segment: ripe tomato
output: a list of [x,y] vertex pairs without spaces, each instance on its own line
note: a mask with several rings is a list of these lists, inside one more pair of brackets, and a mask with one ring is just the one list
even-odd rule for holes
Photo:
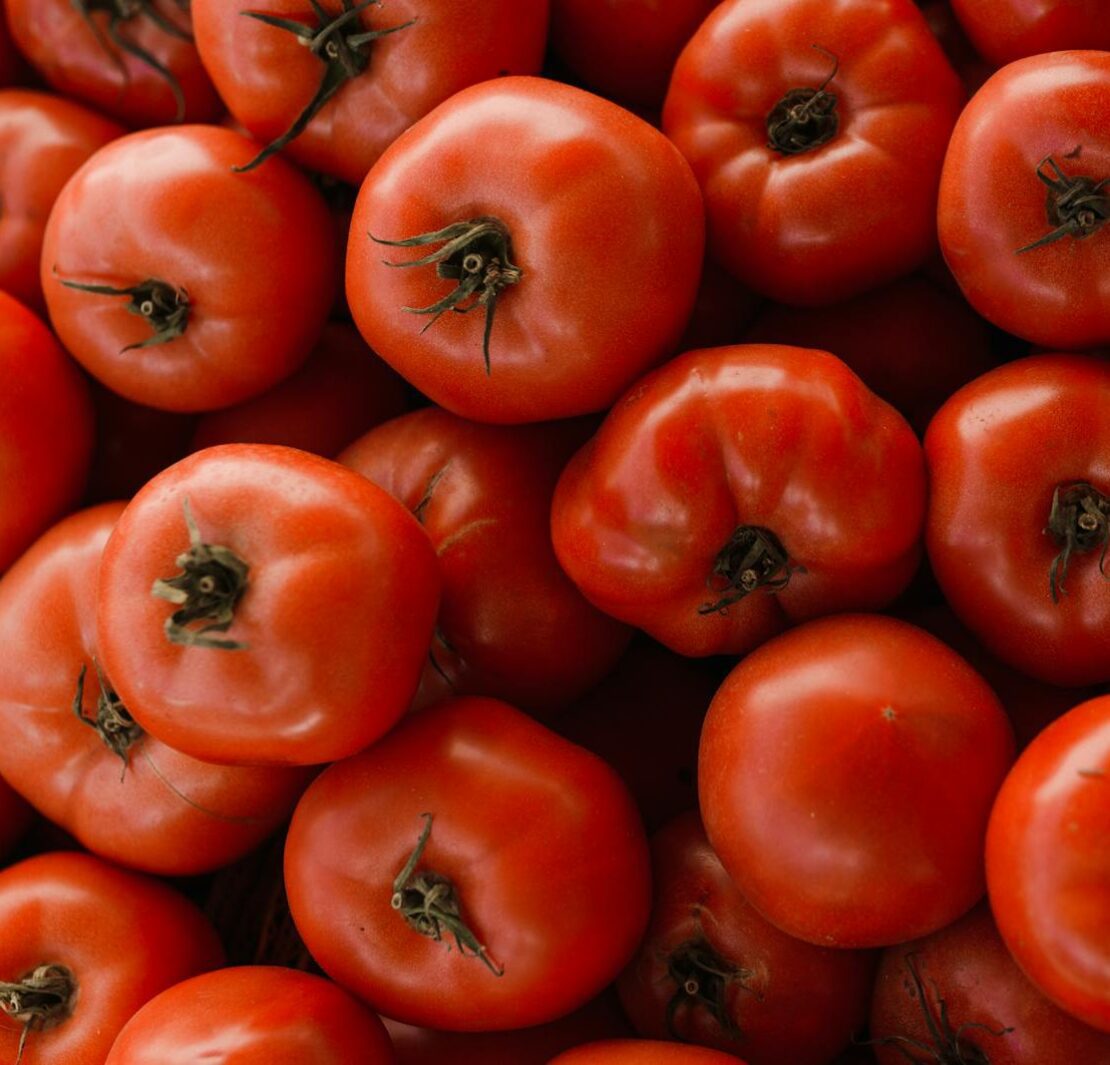
[[1093,49],[1110,50],[1110,29],[1103,0],[1013,0],[951,0],[951,7],[978,51],[997,67],[1024,57],[1072,49]]
[[426,535],[409,513],[384,492],[337,463],[293,449],[268,445],[230,444],[195,453],[155,477],[130,502],[106,547],[101,565],[97,625],[101,662],[124,704],[143,728],[182,752],[207,761],[258,764],[313,764],[349,755],[381,736],[401,716],[414,692],[432,635],[440,582],[437,561]]
[[198,48],[218,88],[237,120],[268,148],[261,159],[282,147],[300,165],[358,185],[381,153],[418,119],[464,87],[510,74],[533,74],[539,72],[547,31],[548,0],[485,0],[480,4],[461,4],[456,0],[392,0],[388,3],[332,0],[192,0]]
[[319,337],[332,302],[336,248],[331,219],[322,198],[305,177],[281,160],[257,173],[235,174],[230,167],[249,158],[255,147],[247,138],[218,127],[193,126],[132,133],[100,150],[72,177],[58,198],[46,228],[40,274],[52,321],[63,344],[91,373],[115,391],[141,404],[179,411],[210,409],[239,402],[274,385],[302,363]]
[[934,931],[964,913],[984,892],[983,843],[990,807],[1014,756],[1013,733],[998,701],[987,685],[959,656],[922,630],[885,616],[848,615],[811,622],[761,647],[735,667],[713,700],[703,729],[699,765],[699,795],[708,838],[740,892],[768,919],[790,935],[824,946],[857,947],[889,945]]
[[674,71],[663,112],[663,129],[692,164],[706,199],[710,248],[714,257],[743,283],[781,302],[800,305],[833,303],[910,271],[923,262],[935,243],[936,194],[945,147],[963,100],[963,89],[916,6],[909,0],[726,0],[707,18],[681,54]]
[[1100,232],[1110,215],[1110,95],[1110,52],[1074,51],[1041,55],[1017,61],[993,75],[974,96],[955,127],[945,161],[939,196],[939,235],[945,259],[972,306],[989,321],[1014,334],[1048,348],[1077,349],[1097,347],[1110,341],[1110,288],[1104,281],[1110,270],[1110,230]]
[[569,1051],[551,1060],[550,1065],[745,1065],[737,1057],[717,1051],[667,1042],[655,1042],[639,1040],[614,1040],[585,1045]]
[[194,1065],[198,1062],[233,1062],[237,1065],[393,1065],[397,1060],[380,1019],[334,984],[317,976],[278,967],[243,966],[200,975],[173,986],[148,1002],[125,1026],[113,1043],[105,1065]]
[[924,439],[931,482],[926,537],[934,572],[952,609],[991,651],[1018,670],[1054,684],[1070,686],[1110,681],[1110,571],[1106,564],[1110,530],[1110,362],[1093,357],[1044,354],[1001,366],[961,389],[937,414]]
[[1023,753],[1006,780],[991,815],[986,847],[987,875],[991,906],[1004,941],[1025,973],[1044,994],[1069,1013],[1104,1032],[1110,1032],[1110,744],[1110,695],[1080,704],[1044,730]]
[[451,699],[410,718],[376,745],[326,770],[308,789],[294,814],[286,846],[285,877],[291,913],[313,957],[329,975],[386,1015],[411,1024],[463,1031],[516,1028],[548,1022],[577,1008],[599,993],[629,959],[646,925],[651,898],[647,846],[634,804],[616,774],[600,760],[504,703],[489,699]]
[[675,651],[692,655],[745,652],[794,621],[826,613],[884,607],[905,587],[917,566],[924,504],[924,466],[919,443],[902,417],[871,393],[840,360],[824,352],[775,345],[747,345],[690,352],[640,381],[609,414],[597,435],[571,460],[556,489],[552,514],[553,542],[560,562],[588,599],[612,615],[642,628]]
[[0,1056],[7,1062],[21,1061],[23,1065],[103,1065],[114,1038],[130,1017],[154,995],[186,978],[219,965],[223,954],[211,926],[193,905],[161,883],[120,870],[92,856],[74,853],[50,853],[27,859],[0,872]]
[[423,119],[383,155],[362,186],[354,212],[347,262],[347,292],[355,322],[373,348],[408,380],[443,407],[474,420],[507,423],[547,420],[605,409],[636,376],[673,350],[693,307],[703,253],[703,211],[696,183],[685,161],[658,130],[609,101],[566,85],[539,78],[503,78],[464,90]]

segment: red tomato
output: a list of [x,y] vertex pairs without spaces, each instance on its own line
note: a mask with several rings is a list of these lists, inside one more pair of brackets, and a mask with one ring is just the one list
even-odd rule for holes
[[836,611],[883,608],[905,587],[917,566],[925,487],[921,447],[903,418],[871,393],[841,361],[826,353],[782,346],[750,345],[689,352],[639,382],[609,414],[595,438],[572,459],[556,490],[552,514],[553,541],[560,562],[588,599],[610,614],[641,628],[682,654],[744,653],[793,621]]
[[1104,281],[1110,270],[1110,231],[1099,233],[1110,214],[1110,192],[1104,187],[1110,176],[1110,52],[1080,51],[1040,55],[1011,64],[991,77],[972,99],[955,128],[944,165],[939,202],[939,235],[945,259],[972,306],[989,321],[1027,340],[1051,348],[1078,349],[1095,347],[1110,341],[1110,288]]
[[586,1045],[567,1052],[551,1060],[550,1065],[745,1065],[740,1060],[731,1055],[708,1049],[677,1044],[636,1040],[614,1040]]
[[1110,681],[1110,571],[1106,564],[1110,530],[1110,363],[1101,358],[1046,354],[1001,366],[963,388],[944,405],[928,429],[925,445],[931,483],[926,542],[935,574],[952,609],[991,651],[1018,670],[1054,684],[1072,686]]
[[84,486],[93,439],[93,413],[85,380],[42,322],[15,299],[0,291],[0,421],[0,574],[4,571],[39,534],[77,501]]
[[204,974],[175,985],[148,1002],[127,1024],[113,1043],[105,1065],[195,1065],[199,1062],[224,1062],[236,1065],[393,1065],[397,1061],[386,1033],[378,1018],[336,985],[317,976],[278,967],[248,966]]
[[956,654],[925,632],[888,617],[851,615],[814,621],[774,640],[744,659],[730,674],[712,702],[702,734],[698,789],[708,838],[737,887],[763,915],[787,933],[823,946],[856,947],[889,945],[939,929],[967,910],[984,892],[983,843],[990,807],[1014,756],[1014,737],[1000,704],[985,682]]
[[619,106],[578,89],[539,78],[504,78],[462,91],[425,118],[383,155],[362,186],[353,217],[347,264],[347,292],[355,322],[373,348],[433,401],[466,418],[504,423],[546,420],[605,409],[639,373],[673,351],[693,307],[703,253],[703,212],[698,188],[684,160],[660,132]]
[[97,379],[133,401],[170,410],[204,410],[240,402],[274,385],[303,362],[320,335],[333,299],[335,241],[330,216],[320,195],[303,176],[281,160],[257,173],[235,174],[230,167],[249,158],[255,146],[245,137],[218,127],[191,126],[133,133],[99,150],[70,180],[57,200],[45,232],[41,276],[51,319],[64,345]]
[[765,920],[740,894],[709,844],[696,812],[672,820],[651,839],[655,899],[650,925],[635,958],[617,982],[624,1008],[642,1036],[679,1040],[743,1054],[749,1065],[826,1065],[866,1023],[876,958],[869,952],[831,949],[808,944],[785,934]]
[[313,764],[349,755],[378,738],[400,718],[414,692],[430,640],[438,602],[439,572],[433,549],[419,524],[385,492],[336,463],[288,447],[242,444],[207,449],[182,460],[149,482],[129,504],[106,547],[101,565],[97,626],[101,662],[124,704],[143,728],[180,751],[208,761],[259,764]]
[[30,858],[0,872],[0,1007],[0,1055],[5,1061],[31,1065],[103,1065],[114,1038],[132,1015],[154,995],[188,977],[221,964],[222,952],[212,928],[193,905],[161,883],[120,870],[86,854],[53,853]]
[[1102,696],[1079,705],[1045,729],[1024,752],[1005,781],[991,816],[986,847],[987,875],[991,906],[1004,941],[1025,973],[1043,993],[1067,1012],[1102,1031],[1110,1032],[1110,739],[1110,696]]
[[456,0],[392,0],[387,4],[334,0],[193,0],[192,8],[199,51],[233,114],[260,141],[271,144],[265,155],[283,146],[300,165],[358,184],[382,152],[418,119],[464,87],[510,74],[538,73],[546,39],[549,0],[485,0],[480,4],[461,4]]
[[963,99],[962,87],[916,7],[906,0],[726,0],[707,18],[678,59],[664,106],[663,128],[693,166],[706,199],[710,248],[714,257],[743,283],[785,304],[831,304],[910,271],[923,262],[934,245],[936,194],[945,147]]
[[950,0],[953,10],[978,51],[997,67],[1024,57],[1071,49],[1093,49],[1110,50],[1110,26],[1104,0]]
[[311,954],[328,974],[386,1015],[411,1024],[462,1031],[488,1031],[542,1024],[574,1010],[599,993],[629,959],[646,925],[650,901],[648,849],[634,804],[616,774],[597,757],[569,743],[508,705],[491,699],[465,698],[446,701],[410,719],[373,747],[326,770],[308,789],[295,812],[287,840],[285,878],[291,912]]

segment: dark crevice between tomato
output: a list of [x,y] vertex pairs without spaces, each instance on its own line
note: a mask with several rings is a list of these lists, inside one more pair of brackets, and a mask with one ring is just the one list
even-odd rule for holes
[[[154,596],[168,601],[180,607],[165,622],[165,633],[171,642],[183,645],[226,650],[246,649],[247,644],[234,640],[218,638],[210,634],[227,632],[234,620],[234,611],[247,588],[249,566],[227,547],[203,542],[186,496],[183,505],[190,543],[189,550],[178,556],[175,563],[182,571],[172,578],[156,580],[151,590]],[[190,628],[199,622],[200,628]]]
[[773,592],[786,588],[794,572],[805,572],[804,567],[791,564],[784,548],[773,532],[757,526],[739,526],[715,558],[713,567],[707,581],[707,587],[719,593],[719,598],[698,608],[699,614],[723,613],[731,606],[761,587]]
[[790,89],[767,116],[768,147],[784,155],[798,155],[817,148],[831,140],[838,133],[839,117],[836,110],[838,99],[834,93],[826,90],[839,71],[839,58],[819,45],[813,44],[813,48],[828,56],[833,65],[829,74],[817,88],[801,87]]
[[511,236],[504,223],[493,217],[481,217],[456,223],[439,230],[400,240],[387,240],[370,235],[375,242],[386,246],[407,248],[441,244],[440,248],[415,260],[404,262],[385,261],[385,265],[398,268],[419,267],[436,264],[437,277],[457,281],[456,287],[439,301],[423,308],[405,307],[406,312],[432,316],[422,332],[428,330],[447,310],[464,314],[476,309],[484,310],[483,356],[487,375],[491,372],[490,341],[497,301],[504,289],[521,281],[524,272],[512,262]]
[[[140,17],[144,17],[168,35],[189,42],[194,41],[191,34],[168,18],[157,9],[154,0],[71,0],[74,6],[97,39],[104,52],[119,70],[125,85],[130,79],[125,65],[120,60],[112,45],[146,65],[164,80],[173,94],[177,109],[174,121],[181,122],[185,114],[185,98],[179,82],[173,72],[148,51],[121,33],[121,27]],[[107,13],[106,35],[92,15],[96,12]],[[189,9],[189,0],[172,0],[176,7],[186,14]]]
[[130,287],[122,287],[74,282],[59,278],[61,285],[83,292],[98,295],[131,297],[126,309],[129,313],[145,318],[155,332],[146,340],[125,346],[121,352],[151,347],[172,341],[184,335],[187,329],[190,311],[190,302],[186,290],[157,279],[149,279]]
[[21,1062],[29,1032],[47,1030],[60,1024],[70,1016],[77,990],[77,982],[71,971],[62,965],[44,964],[26,974],[16,982],[0,982],[0,1010],[23,1025],[17,1052],[16,1065]]
[[[1051,231],[1035,241],[1019,249],[1018,255],[1053,243],[1066,237],[1081,239],[1094,235],[1110,218],[1110,194],[1107,190],[1110,178],[1097,181],[1085,176],[1067,176],[1052,157],[1048,156],[1037,165],[1036,176],[1047,187],[1046,212],[1048,224],[1053,227]],[[1074,158],[1080,154],[1077,150],[1064,158]],[[1052,172],[1046,172],[1046,165]]]
[[76,690],[73,701],[73,711],[79,720],[96,731],[107,748],[120,758],[123,764],[121,781],[130,763],[130,751],[144,735],[142,728],[135,721],[105,678],[98,664],[94,659],[99,688],[95,717],[90,718],[85,714],[83,706],[85,678],[88,668],[82,663],[78,676]]
[[1061,594],[1066,594],[1063,586],[1072,554],[1092,552],[1101,548],[1098,569],[1104,579],[1110,579],[1105,567],[1110,540],[1110,498],[1085,481],[1057,487],[1054,492],[1048,523],[1044,531],[1060,550],[1051,563],[1049,577],[1050,589],[1053,601],[1058,603]]
[[318,0],[307,0],[316,21],[314,26],[300,21],[258,12],[242,12],[243,16],[255,19],[271,27],[293,34],[324,66],[324,72],[315,94],[288,130],[268,145],[248,165],[232,168],[241,173],[255,168],[299,136],[330,99],[349,81],[363,74],[370,65],[369,46],[378,39],[411,27],[418,20],[412,19],[402,24],[370,31],[362,30],[359,16],[371,6],[381,6],[381,0],[343,1],[341,12],[331,15]]
[[456,682],[448,673],[436,653],[436,644],[440,645],[448,654],[457,658],[457,652],[437,623],[435,628],[433,642],[429,649],[428,656],[429,662],[433,669],[450,689],[454,692]]
[[703,1009],[714,1019],[725,1035],[737,1041],[743,1038],[743,1033],[730,1013],[726,1001],[729,987],[735,983],[748,990],[745,983],[753,973],[732,964],[721,956],[706,940],[698,938],[683,944],[675,949],[667,959],[667,972],[676,989],[667,1006],[666,1025],[671,1037],[679,1041],[689,1042],[675,1027],[679,1009]]
[[491,958],[485,945],[481,943],[461,917],[461,906],[454,886],[450,880],[434,872],[416,872],[430,836],[434,815],[427,813],[421,815],[426,821],[415,848],[403,868],[394,881],[391,907],[400,913],[413,930],[436,941],[443,941],[445,934],[453,938],[461,956],[476,957],[497,977],[504,975],[504,969]]

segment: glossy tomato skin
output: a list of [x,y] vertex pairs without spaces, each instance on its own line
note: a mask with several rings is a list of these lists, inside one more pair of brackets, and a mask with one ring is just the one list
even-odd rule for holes
[[[294,815],[286,844],[285,877],[291,913],[312,956],[330,976],[384,1014],[410,1024],[459,1031],[488,1031],[542,1024],[574,1010],[599,993],[631,956],[647,922],[651,891],[647,845],[635,806],[616,774],[597,757],[567,742],[507,704],[479,697],[448,700],[408,719],[375,746],[326,770],[305,793]],[[414,871],[451,881],[464,921],[486,953],[487,966],[471,946],[463,951],[446,929],[441,942],[419,933],[391,903],[398,878],[429,825],[427,843]]]
[[699,763],[699,795],[708,838],[739,890],[763,915],[787,933],[823,946],[860,947],[889,945],[939,929],[969,909],[984,892],[983,841],[991,805],[1014,756],[1014,736],[1000,704],[985,682],[956,654],[922,630],[885,616],[847,615],[807,623],[756,650],[733,670],[713,700],[703,729]]
[[[643,1037],[674,1039],[744,1055],[749,1065],[826,1065],[866,1023],[876,958],[872,952],[825,949],[788,936],[765,920],[740,894],[709,844],[697,814],[693,811],[672,820],[652,837],[654,900],[651,922],[635,958],[617,981],[624,1008]],[[690,979],[697,989],[693,995],[683,991]],[[719,975],[720,996],[714,992],[713,974]]]
[[1104,1032],[1110,1033],[1110,802],[1106,796],[1110,779],[1110,696],[1104,695],[1081,704],[1047,727],[1023,753],[1002,788],[989,823],[986,856],[990,902],[1002,936],[1018,964],[1040,990],[1067,1012]]
[[742,1061],[732,1055],[709,1049],[668,1042],[657,1042],[642,1040],[613,1040],[584,1045],[553,1058],[548,1065],[745,1065]]
[[77,501],[85,485],[94,433],[93,412],[86,381],[46,327],[32,312],[7,294],[0,291],[0,433],[0,574],[4,571],[39,534]]
[[[159,882],[120,870],[92,856],[76,853],[49,853],[27,859],[0,872],[0,970],[4,981],[19,981],[42,965],[62,965],[72,973],[78,991],[70,1015],[54,1027],[29,1032],[22,1059],[23,1065],[103,1065],[114,1038],[131,1016],[154,995],[186,978],[221,965],[223,952],[210,925],[192,903]],[[15,1062],[23,1024],[0,1013],[0,1052],[6,1060]]]
[[[327,206],[308,180],[283,161],[243,175],[230,169],[249,160],[257,146],[239,134],[212,125],[148,130],[119,139],[95,154],[66,184],[47,223],[40,274],[53,325],[66,348],[100,381],[135,402],[175,411],[196,411],[231,405],[270,388],[303,362],[320,335],[333,300],[335,237]],[[155,278],[186,294],[190,313],[182,335],[144,348],[125,349],[156,336],[152,322],[129,310],[129,297],[96,294],[67,287],[62,281],[126,288]]]
[[1110,230],[1096,230],[1084,237],[1067,235],[1041,247],[1029,247],[1054,231],[1060,222],[1051,220],[1046,182],[1088,177],[1097,183],[1110,174],[1110,124],[1100,116],[1110,115],[1110,52],[1072,51],[1035,56],[1012,63],[992,76],[973,98],[955,127],[945,160],[938,205],[939,233],[944,258],[971,305],[984,317],[1008,332],[1050,349],[1081,350],[1110,342],[1110,291],[1104,281],[1110,269]]
[[[727,0],[706,19],[678,58],[664,107],[663,129],[692,164],[705,196],[710,250],[715,259],[746,285],[785,304],[831,304],[915,269],[935,245],[936,190],[947,140],[962,103],[962,87],[912,0]],[[768,117],[791,89],[817,89],[828,77],[838,63],[828,90],[836,95],[837,129],[831,140],[798,154],[783,154],[769,146]]]
[[105,1065],[193,1065],[199,1061],[227,1062],[236,1065],[393,1065],[397,1061],[380,1019],[340,988],[321,977],[279,967],[243,966],[200,975],[178,984],[152,999],[130,1020],[113,1044]]
[[[428,115],[385,153],[364,182],[354,212],[347,261],[347,292],[355,322],[373,348],[416,387],[453,413],[478,421],[510,423],[550,420],[605,409],[638,374],[673,351],[693,307],[704,248],[704,222],[700,195],[688,165],[660,132],[621,107],[577,88],[538,78],[504,78],[466,89]],[[523,271],[519,280],[500,291],[489,342],[489,373],[483,359],[484,310],[444,315],[434,322],[403,308],[424,308],[448,296],[453,284],[436,276],[435,266],[402,267],[430,249],[387,247],[373,240],[401,240],[481,217],[497,218],[508,230],[513,264]]]
[[1091,49],[1110,50],[1110,27],[1107,23],[1105,7],[1097,0],[951,0],[952,8],[977,51],[997,67],[1025,57],[1071,49]]
[[560,568],[550,543],[549,518],[551,499],[560,471],[590,430],[584,422],[511,427],[481,425],[429,407],[386,423],[356,440],[337,460],[384,488],[417,516],[437,551],[444,581],[439,621],[416,703],[421,706],[450,694],[490,695],[546,716],[565,706],[607,675],[628,643],[630,630],[590,605]]
[[[301,166],[359,184],[382,152],[419,118],[465,87],[504,76],[539,73],[548,24],[548,0],[493,0],[477,5],[461,5],[454,0],[390,0],[389,4],[367,6],[356,20],[367,32],[415,23],[370,43],[368,69],[348,82],[284,151]],[[326,67],[292,34],[243,15],[256,12],[314,24],[308,6],[295,0],[194,0],[192,7],[197,46],[231,112],[263,145],[277,139],[293,124],[318,89]],[[344,9],[339,0],[326,0],[319,6],[333,18]]]
[[1022,673],[1065,687],[1110,681],[1110,583],[1100,570],[1100,549],[1072,553],[1064,576],[1058,567],[1055,602],[1051,574],[1063,544],[1047,532],[1055,490],[1083,482],[1110,496],[1110,364],[1098,357],[1041,354],[1002,366],[964,387],[944,405],[930,425],[924,442],[931,484],[925,537],[932,566],[950,607],[990,650]]
[[[338,464],[288,447],[232,443],[193,454],[162,473],[136,495],[121,518],[105,550],[100,571],[97,628],[102,663],[125,705],[143,728],[183,752],[207,761],[246,764],[313,764],[349,755],[381,736],[404,712],[414,692],[430,641],[441,583],[433,549],[417,522],[387,494]],[[169,579],[181,569],[175,559],[191,545],[184,511],[187,498],[202,541],[229,548],[248,566],[247,583],[225,638],[247,645],[235,650],[170,642],[164,629],[175,607],[150,592],[155,581]]]
[[[742,345],[686,353],[637,383],[610,412],[598,433],[570,462],[556,490],[552,512],[552,538],[561,564],[589,600],[614,616],[638,626],[672,649],[687,656],[745,652],[795,621],[835,611],[882,608],[907,585],[917,565],[925,488],[921,448],[904,418],[870,392],[840,360],[825,352],[775,345]],[[789,580],[775,591],[773,581],[723,609],[710,609],[733,592],[713,575],[720,554],[741,527],[768,530],[777,540],[790,562]]]

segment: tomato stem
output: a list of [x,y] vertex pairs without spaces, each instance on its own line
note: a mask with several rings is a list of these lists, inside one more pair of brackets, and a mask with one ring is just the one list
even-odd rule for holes
[[416,868],[422,857],[432,830],[433,814],[424,813],[425,825],[414,849],[403,868],[394,881],[391,907],[402,915],[413,930],[437,941],[442,941],[445,932],[454,939],[461,955],[465,957],[477,957],[497,977],[504,975],[504,968],[490,958],[488,951],[462,919],[460,904],[454,886],[450,880],[434,872],[416,873]]
[[740,601],[761,586],[774,593],[787,586],[794,572],[805,572],[804,567],[791,564],[784,547],[772,531],[756,526],[739,526],[715,558],[712,570],[707,580],[707,587],[723,593],[716,601],[704,604],[698,608],[699,614],[722,613],[730,606]]
[[121,780],[129,765],[131,748],[145,735],[142,728],[137,724],[112,688],[108,684],[101,670],[98,662],[94,659],[99,688],[95,718],[86,717],[83,707],[84,685],[87,669],[84,663],[80,668],[73,703],[73,710],[79,721],[94,729],[108,748],[122,760]]
[[677,1041],[687,1041],[676,1029],[676,1017],[679,1009],[685,1007],[691,1009],[702,1008],[709,1013],[728,1037],[738,1040],[744,1036],[727,1007],[726,998],[729,986],[735,982],[742,983],[751,977],[751,972],[734,965],[724,958],[702,937],[682,944],[671,953],[667,961],[668,976],[675,985],[675,992],[668,1003],[666,1013],[667,1030]]
[[1072,553],[1087,553],[1101,548],[1098,569],[1104,579],[1110,579],[1105,567],[1110,541],[1110,498],[1086,482],[1076,482],[1065,486],[1057,486],[1054,491],[1048,523],[1043,532],[1051,537],[1060,550],[1051,563],[1049,575],[1050,592],[1054,603],[1058,603],[1061,594],[1067,594],[1063,587]]
[[[1047,187],[1046,214],[1049,225],[1054,227],[1051,231],[1035,241],[1019,249],[1017,255],[1051,244],[1068,236],[1078,239],[1089,237],[1100,229],[1110,218],[1110,192],[1105,191],[1110,183],[1110,177],[1099,181],[1084,176],[1072,177],[1065,175],[1051,155],[1039,162],[1035,175]],[[1049,174],[1045,169],[1046,165],[1052,170]]]
[[836,111],[838,100],[835,94],[826,90],[839,71],[839,58],[821,46],[813,43],[813,48],[829,57],[833,62],[832,70],[817,88],[799,87],[790,89],[775,106],[767,117],[768,147],[784,155],[797,155],[814,149],[830,141],[838,131],[839,117]]
[[66,287],[91,294],[131,297],[126,309],[129,313],[145,318],[154,330],[154,335],[144,341],[124,346],[120,352],[146,348],[169,342],[180,337],[186,332],[190,311],[190,303],[186,290],[157,279],[149,279],[130,287],[116,287],[107,285],[80,283],[59,278],[60,283]]
[[62,965],[47,964],[38,967],[14,983],[0,982],[0,1010],[23,1025],[17,1052],[16,1065],[21,1061],[29,1033],[55,1027],[70,1015],[78,985],[71,971]]

